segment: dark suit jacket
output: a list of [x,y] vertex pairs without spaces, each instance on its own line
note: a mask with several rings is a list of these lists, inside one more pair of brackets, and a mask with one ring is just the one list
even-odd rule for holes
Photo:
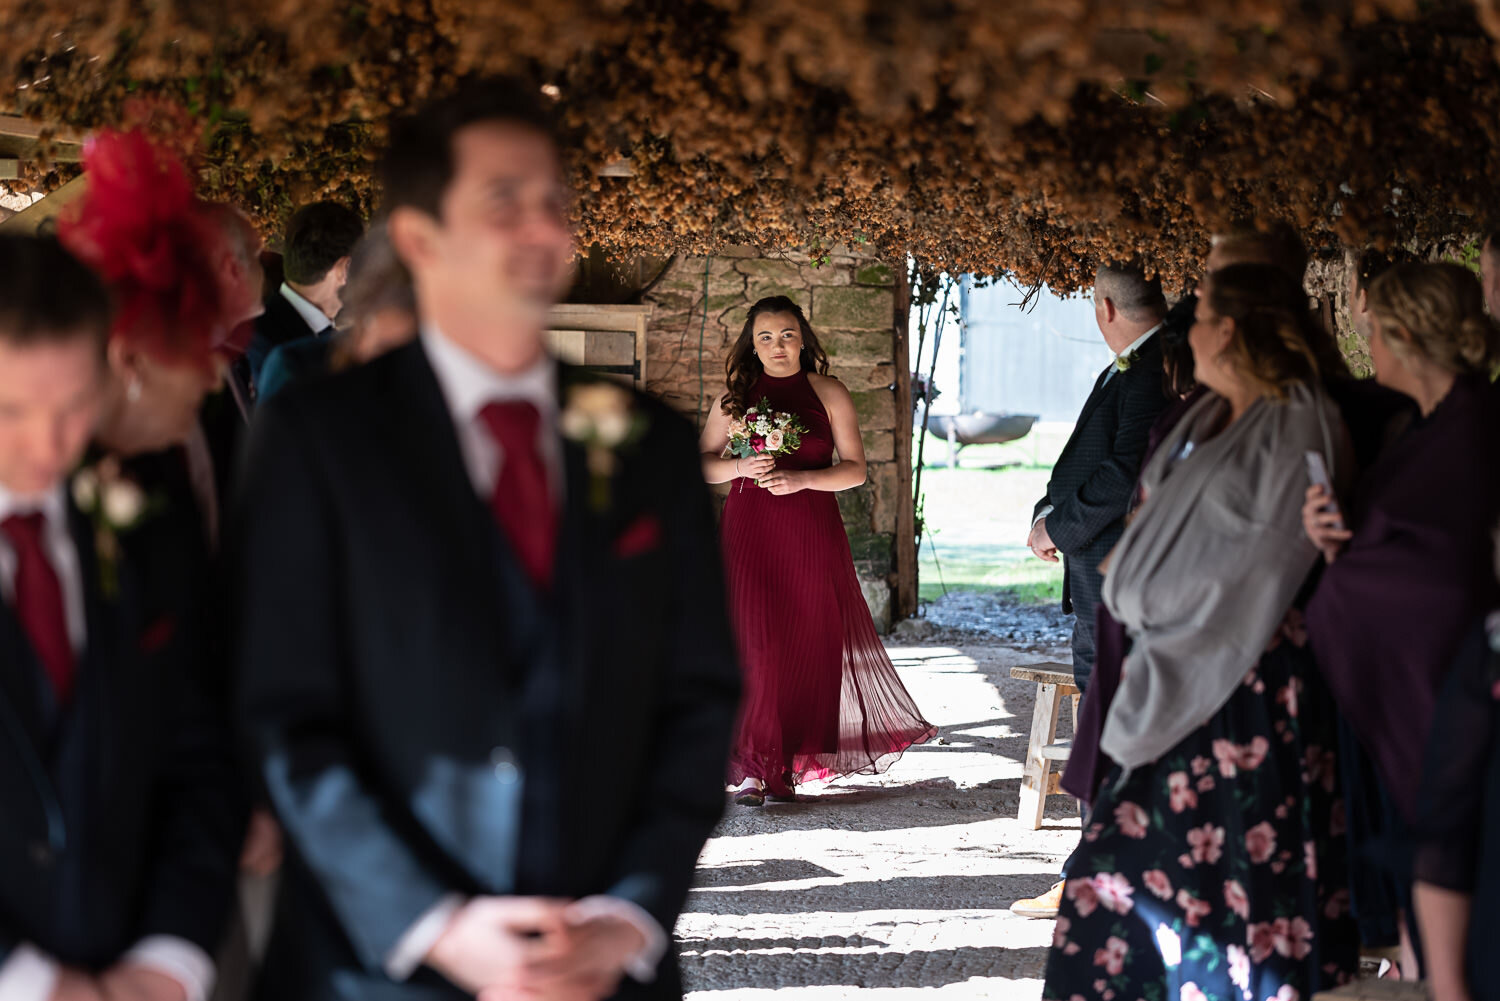
[[[383,973],[389,953],[411,924],[445,894],[612,894],[640,904],[669,934],[686,897],[698,852],[721,813],[728,743],[735,717],[739,675],[726,617],[714,523],[691,428],[658,402],[636,395],[634,404],[650,423],[643,441],[623,452],[604,509],[595,508],[584,451],[564,441],[566,477],[555,598],[512,602],[519,566],[468,476],[440,389],[419,341],[315,384],[292,385],[261,411],[252,438],[241,517],[229,543],[244,614],[236,629],[239,714],[261,758],[266,785],[289,839],[290,859],[261,993],[267,998],[456,999],[462,995],[429,969],[398,985]],[[680,995],[675,955],[668,954],[653,985],[626,984],[620,996],[666,998]],[[528,691],[539,676],[554,681],[561,694],[544,717],[528,711]],[[529,845],[563,864],[533,869],[522,862]],[[549,667],[527,649],[540,636],[536,648],[557,651]],[[539,797],[551,801],[542,815],[528,813]]]
[[309,336],[279,346],[272,350],[261,369],[257,389],[257,401],[262,402],[272,397],[292,382],[327,372],[335,339],[331,336],[318,338]]
[[6,815],[0,826],[0,963],[19,942],[31,942],[67,964],[101,970],[146,935],[179,936],[214,954],[231,903],[244,818],[237,796],[226,717],[216,709],[196,651],[199,637],[194,597],[201,589],[199,527],[188,510],[172,509],[119,536],[125,551],[114,596],[104,593],[92,528],[75,510],[71,524],[83,575],[88,632],[72,703],[61,708],[10,605],[0,602],[0,799]]
[[[1081,411],[1073,433],[1055,465],[1044,498],[1035,506],[1034,519],[1049,505],[1054,509],[1046,518],[1047,532],[1064,557],[1063,611],[1074,612],[1069,592],[1077,587],[1073,578],[1081,576],[1089,594],[1099,594],[1101,577],[1096,568],[1120,538],[1152,426],[1169,402],[1163,389],[1161,344],[1159,332],[1143,344],[1130,368],[1104,381],[1109,369],[1101,374]],[[1091,609],[1078,612],[1092,615]]]
[[265,300],[265,311],[256,321],[254,334],[245,355],[252,382],[258,382],[267,357],[276,347],[317,334],[278,290]]

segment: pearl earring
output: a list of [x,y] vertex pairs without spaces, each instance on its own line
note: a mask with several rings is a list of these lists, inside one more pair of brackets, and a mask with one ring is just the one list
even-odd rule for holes
[[134,403],[138,402],[141,396],[142,388],[138,377],[133,377],[127,386],[126,396],[129,403]]

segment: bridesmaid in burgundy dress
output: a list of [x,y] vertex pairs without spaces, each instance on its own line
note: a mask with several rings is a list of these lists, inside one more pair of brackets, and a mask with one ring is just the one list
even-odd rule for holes
[[[726,392],[716,401],[702,435],[703,467],[709,483],[733,482],[720,523],[730,606],[745,674],[746,694],[730,767],[738,804],[760,807],[766,798],[790,800],[797,783],[884,770],[910,745],[928,740],[937,730],[923,719],[881,644],[857,579],[835,492],[860,486],[867,478],[863,444],[851,396],[838,380],[827,375],[828,361],[800,307],[783,295],[756,302],[726,362]],[[724,458],[731,421],[765,398],[776,412],[794,413],[808,429],[795,452],[780,457]]]

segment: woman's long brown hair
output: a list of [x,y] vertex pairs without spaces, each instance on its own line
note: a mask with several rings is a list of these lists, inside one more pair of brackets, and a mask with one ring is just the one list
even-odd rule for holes
[[743,328],[726,359],[726,389],[721,406],[722,413],[732,417],[741,416],[750,404],[747,398],[752,386],[765,370],[754,350],[755,321],[758,316],[768,313],[786,313],[794,315],[800,327],[803,342],[800,358],[801,370],[826,376],[829,368],[827,356],[801,308],[789,297],[778,295],[760,299],[751,307]]
[[1225,361],[1242,377],[1273,399],[1284,399],[1290,386],[1347,377],[1348,370],[1335,342],[1309,310],[1307,295],[1301,284],[1279,268],[1271,265],[1253,263],[1230,265],[1214,272],[1208,293],[1209,306],[1216,316],[1233,319],[1236,333],[1225,349]]

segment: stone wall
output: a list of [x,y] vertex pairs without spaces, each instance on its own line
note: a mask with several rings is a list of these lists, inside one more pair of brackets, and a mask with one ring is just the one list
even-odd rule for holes
[[[1347,249],[1342,254],[1313,260],[1308,268],[1306,286],[1315,298],[1325,325],[1334,332],[1349,366],[1356,376],[1367,377],[1374,375],[1368,343],[1354,330],[1351,319],[1349,298],[1351,277],[1357,264],[1357,251]],[[1419,246],[1405,247],[1419,260],[1458,263],[1477,270],[1478,240],[1456,236]]]
[[1350,316],[1349,281],[1355,264],[1353,252],[1337,257],[1313,260],[1309,265],[1305,285],[1315,298],[1318,312],[1325,326],[1335,334],[1342,352],[1355,376],[1366,377],[1373,373],[1368,345],[1353,328]]
[[[838,495],[856,565],[873,613],[882,632],[889,626],[896,590],[896,537],[902,505],[910,506],[909,468],[901,474],[895,387],[905,365],[904,328],[897,329],[897,272],[887,264],[838,250],[817,265],[805,256],[764,257],[752,248],[731,248],[718,258],[680,257],[674,261],[641,300],[654,306],[648,329],[647,388],[701,426],[715,398],[724,390],[724,357],[741,331],[749,307],[761,297],[784,294],[803,306],[830,359],[830,374],[842,380],[852,395],[860,421],[869,467],[866,484]],[[901,420],[898,430],[908,435],[908,422]]]

